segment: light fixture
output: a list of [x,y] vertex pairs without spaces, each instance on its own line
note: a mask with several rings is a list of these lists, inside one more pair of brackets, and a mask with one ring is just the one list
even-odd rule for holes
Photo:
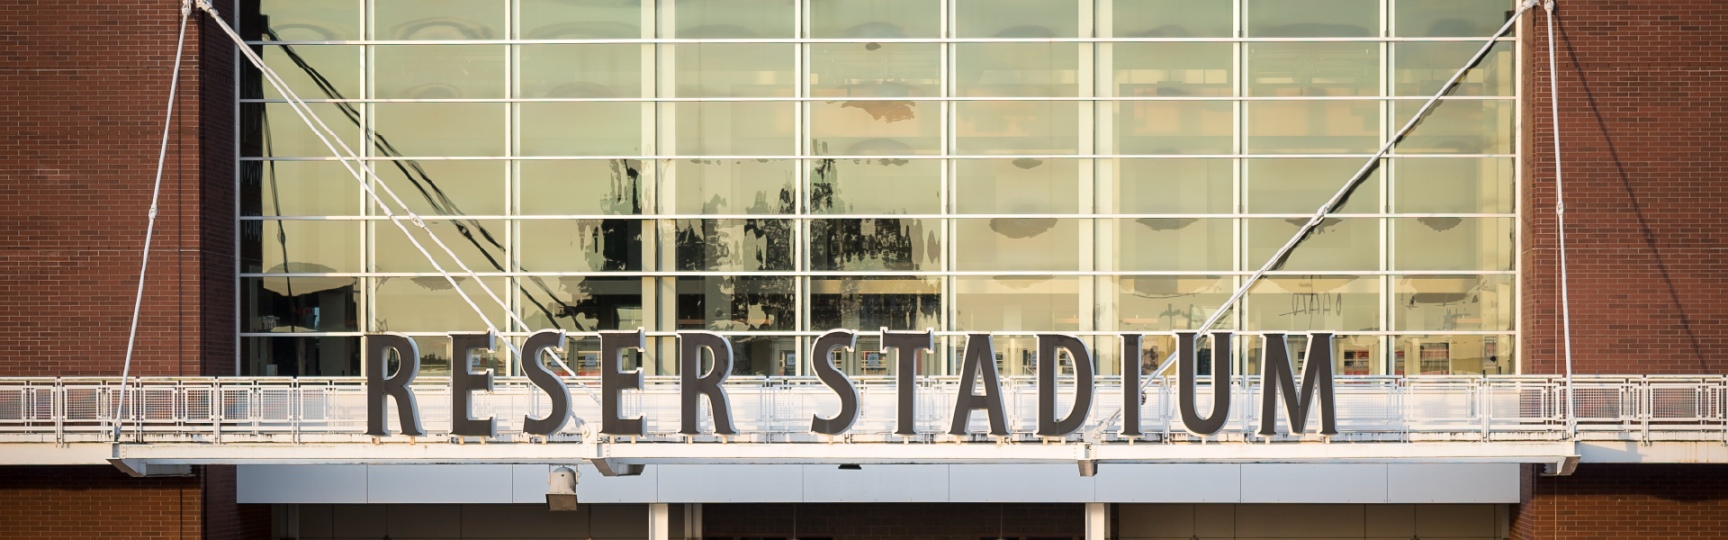
[[578,472],[568,467],[559,467],[551,471],[548,481],[548,491],[545,496],[550,511],[575,511],[579,508],[576,488],[578,481]]

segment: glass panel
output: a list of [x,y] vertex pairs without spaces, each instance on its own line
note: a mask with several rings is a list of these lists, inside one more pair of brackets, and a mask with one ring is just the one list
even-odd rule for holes
[[1379,68],[1381,63],[1378,43],[1344,42],[1297,43],[1247,43],[1248,95],[1260,96],[1379,96]]
[[615,0],[518,0],[520,35],[521,39],[622,39],[648,37],[641,30],[641,2],[622,2]]
[[1078,133],[1079,111],[1088,105],[1070,102],[1048,101],[1028,102],[954,102],[956,149],[957,154],[1072,154],[1078,152]]
[[1122,159],[1109,161],[1115,165],[1119,194],[1112,200],[1119,206],[1115,211],[1123,213],[1229,213],[1233,211],[1234,162],[1221,159]]
[[1233,220],[1222,219],[1170,218],[1143,218],[1134,220],[1122,219],[1111,220],[1118,237],[1116,269],[1139,271],[1228,271],[1233,269]]
[[243,216],[291,216],[358,215],[361,193],[352,175],[339,161],[270,161],[266,162],[242,162],[242,170],[257,171],[251,175],[243,175],[242,200]]
[[[529,326],[536,329],[555,328],[575,331],[630,330],[644,326],[642,298],[644,287],[644,278],[616,278],[585,276],[531,276],[520,279],[519,299],[520,313]],[[572,363],[572,367],[582,368]]]
[[939,220],[899,219],[817,219],[810,222],[810,251],[811,269],[819,271],[900,271],[939,270],[941,253]]
[[[494,220],[426,220],[427,229],[453,251],[469,269],[478,272],[505,272],[503,243],[507,240],[505,222]],[[430,261],[404,235],[400,229],[386,221],[371,222],[374,245],[374,264],[376,272],[437,272]],[[446,272],[462,274],[461,269],[422,231],[410,224],[404,224],[426,250],[433,255]]]
[[528,215],[541,214],[566,215],[595,214],[620,215],[639,214],[643,213],[641,178],[644,163],[639,160],[531,160],[518,163],[519,200],[517,212]]
[[940,45],[919,43],[815,43],[810,45],[810,77],[811,95],[818,97],[926,97],[939,96],[941,92]]
[[1246,103],[1248,134],[1247,141],[1249,153],[1310,153],[1321,154],[1352,153],[1369,154],[1378,149],[1379,132],[1376,127],[1380,114],[1379,101],[1253,101]]
[[[1117,303],[1118,329],[1126,331],[1159,331],[1196,329],[1218,310],[1234,291],[1236,286],[1234,278],[1223,276],[1123,276],[1108,278],[1114,283]],[[1232,315],[1227,314],[1213,328],[1218,329],[1229,329],[1234,327]],[[1157,357],[1158,362],[1172,351],[1167,345]]]
[[990,270],[1001,271],[1044,271],[1055,270],[1070,271],[1079,269],[1079,249],[1082,220],[1089,229],[1091,220],[1044,218],[997,218],[993,219],[955,219],[956,269],[966,271]]
[[1079,210],[1079,189],[1081,169],[1086,164],[1078,160],[1064,159],[1045,160],[1029,158],[1011,160],[994,159],[962,160],[955,162],[956,171],[954,212],[970,214],[1032,214],[1073,213]]
[[672,78],[676,82],[675,97],[791,97],[794,91],[795,45],[780,43],[684,43],[662,46],[674,48],[676,71]]
[[[444,276],[423,276],[419,277],[378,277],[373,301],[376,317],[375,332],[406,332],[485,331],[487,326]],[[487,316],[495,326],[502,326],[502,310],[487,295],[487,289],[503,298],[506,291],[504,278],[487,278],[477,281],[470,278],[457,276],[453,278],[461,288]],[[422,355],[439,349],[427,350],[422,344]]]
[[[262,46],[264,63],[280,76],[292,92],[302,99],[349,99],[361,97],[359,83],[361,75],[360,65],[361,49],[356,46],[324,45]],[[285,99],[273,86],[260,78],[258,83],[263,92],[262,97],[268,99]],[[243,63],[249,74],[248,79],[261,76],[250,63]],[[328,88],[320,86],[319,77]]]
[[242,331],[283,333],[302,332],[358,332],[357,310],[359,278],[350,276],[267,276],[241,278],[243,320],[247,325]]
[[1510,271],[1514,260],[1515,224],[1512,218],[1415,217],[1391,219],[1394,246],[1393,268],[1399,270],[1487,270]]
[[[1349,218],[1333,218],[1327,217],[1290,252],[1285,262],[1275,269],[1295,271],[1374,271],[1379,269],[1380,249],[1380,237],[1377,219]],[[1248,241],[1246,265],[1250,268],[1258,268],[1292,237],[1310,218],[1245,219]]]
[[[669,109],[676,122],[676,155],[788,155],[794,153],[795,104],[763,102],[706,102],[702,103],[675,103],[662,105],[664,113]],[[672,149],[662,149],[663,155]]]
[[766,330],[770,331],[795,330],[796,313],[794,277],[778,277],[708,276],[710,277],[676,277],[678,328],[728,331]]
[[483,45],[423,45],[397,46],[382,45],[373,47],[373,80],[375,97],[390,99],[479,99],[504,97],[506,47]]
[[926,0],[811,0],[808,8],[810,12],[810,37],[852,39],[936,38],[941,36],[940,19],[940,3]]
[[1233,0],[1114,0],[1112,8],[1113,36],[1118,37],[1232,37]]
[[682,214],[794,214],[795,189],[793,181],[795,162],[786,160],[687,160],[663,162],[663,175],[677,186],[673,191],[675,213]]
[[671,6],[670,15],[675,15],[677,24],[675,37],[683,39],[702,39],[793,38],[797,21],[793,0],[732,0],[724,2],[715,2],[708,0],[678,0]]
[[957,37],[1014,38],[1045,38],[1078,37],[1078,3],[1072,0],[954,0],[954,14]]
[[[1313,214],[1320,205],[1330,200],[1360,169],[1366,161],[1352,158],[1338,159],[1297,158],[1293,159],[1246,159],[1246,189],[1245,200],[1247,211],[1253,213]],[[1347,197],[1337,212],[1344,213],[1379,213],[1381,171],[1376,167]]]
[[1233,154],[1234,116],[1232,103],[1221,101],[1131,101],[1114,103],[1117,113],[1115,121],[1115,145],[1117,153],[1135,155],[1204,154]]
[[677,270],[712,271],[788,271],[793,269],[793,222],[789,220],[750,219],[746,220],[678,220],[674,221],[676,249]]
[[1246,296],[1247,330],[1327,331],[1379,331],[1380,293],[1380,279],[1372,276],[1317,276],[1285,276],[1267,277],[1257,281]]
[[957,43],[955,47],[955,91],[957,96],[976,97],[1015,97],[1078,96],[1077,72],[1079,59],[1078,43]]
[[373,105],[376,116],[375,123],[379,138],[386,140],[402,156],[504,156],[507,105],[491,103],[384,103]]
[[562,272],[637,271],[642,270],[643,234],[643,222],[635,219],[610,219],[606,220],[524,220],[519,223],[520,235],[518,261],[524,271]]
[[520,124],[520,148],[523,155],[534,156],[595,155],[632,156],[641,154],[644,104],[629,102],[560,102],[556,103],[518,103]]
[[[1381,340],[1378,336],[1340,335],[1334,337],[1332,348],[1332,372],[1338,376],[1360,376],[1384,374]],[[1295,370],[1295,375],[1299,378],[1306,369],[1309,335],[1286,335],[1286,351]],[[1244,336],[1249,349],[1243,357],[1248,373],[1257,375],[1262,373],[1263,348],[1266,340],[1261,336]]]
[[[845,328],[849,329],[872,330],[885,327],[891,330],[917,330],[940,327],[941,301],[941,278],[888,278],[876,277],[814,278],[810,279],[811,329]],[[892,364],[891,353],[885,353],[881,364]]]
[[1410,276],[1394,278],[1393,289],[1396,296],[1393,311],[1395,330],[1434,331],[1472,330],[1509,331],[1514,329],[1515,290],[1514,275],[1478,275],[1474,276]]
[[1513,8],[1513,4],[1502,0],[1395,0],[1394,34],[1401,37],[1489,37],[1504,24]]
[[1513,335],[1410,335],[1396,337],[1394,369],[1396,375],[1501,375],[1518,373]]
[[[1515,101],[1457,100],[1441,100],[1406,136],[1396,147],[1396,151],[1404,153],[1513,154]],[[1392,126],[1393,130],[1400,128],[1422,106],[1420,102],[1406,101],[1395,104],[1396,122]]]
[[[1392,44],[1396,68],[1394,75],[1394,95],[1430,97],[1466,63],[1481,47],[1481,43],[1461,42],[1405,42]],[[1515,79],[1513,55],[1515,44],[1503,42],[1495,45],[1479,64],[1465,73],[1447,96],[1512,96],[1514,92],[1513,83]]]
[[490,0],[374,0],[374,39],[389,40],[488,40],[505,38],[507,4]]
[[528,98],[625,98],[642,96],[642,46],[633,44],[526,44],[519,47],[519,84],[516,90],[517,97]]
[[359,39],[359,21],[362,8],[359,0],[261,0],[257,12],[264,15],[269,27],[280,40],[311,41],[350,40]]
[[1225,97],[1234,95],[1232,71],[1234,45],[1227,43],[1203,43],[1131,42],[1114,44],[1114,82],[1117,86],[1117,95],[1132,97],[1171,96],[1198,96]]
[[940,152],[940,104],[929,101],[848,100],[835,102],[815,102],[810,104],[812,148],[820,155],[931,155]]
[[359,337],[242,337],[240,376],[287,376],[320,377],[361,376],[361,346]]
[[261,261],[257,266],[249,265],[244,272],[302,273],[361,272],[360,247],[362,223],[353,221],[261,221],[262,236],[255,240],[243,239],[257,242],[261,249]]
[[[392,161],[373,161],[369,163],[375,172],[397,196],[401,198],[413,212],[423,216],[444,215],[501,215],[505,213],[505,163],[500,161],[428,160],[424,161],[396,160]],[[401,214],[401,208],[386,194],[379,190],[379,195],[394,213]],[[373,203],[374,215],[382,215]]]
[[1246,35],[1252,37],[1370,37],[1380,35],[1379,0],[1247,0],[1244,7],[1247,16]]
[[943,162],[936,160],[895,160],[821,159],[811,163],[810,212],[820,214],[870,213],[892,214],[941,212],[940,174]]
[[1071,331],[1079,329],[1080,300],[1079,296],[1080,278],[1070,277],[1007,276],[995,277],[962,276],[954,278],[954,292],[955,316],[952,326],[954,330],[973,331]]
[[1509,158],[1392,159],[1394,169],[1392,207],[1395,212],[1406,213],[1512,213],[1514,209],[1513,187],[1516,183],[1514,161]]
[[[249,157],[331,157],[336,156],[288,103],[242,103],[242,156]],[[359,130],[357,124],[342,112],[337,104],[309,104],[311,111],[351,149],[358,151]]]

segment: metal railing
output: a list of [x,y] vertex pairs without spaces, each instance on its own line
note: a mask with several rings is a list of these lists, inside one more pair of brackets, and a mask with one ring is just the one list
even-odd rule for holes
[[[1575,422],[1578,440],[1633,440],[1724,441],[1728,431],[1728,376],[1578,376],[1572,386],[1576,419],[1565,418],[1567,390],[1564,378],[1545,376],[1472,377],[1422,376],[1418,377],[1339,377],[1336,381],[1337,442],[1488,441],[1567,440]],[[118,409],[123,442],[214,444],[229,442],[329,443],[368,442],[364,379],[261,377],[169,378],[132,378],[122,405],[119,378],[0,378],[0,443],[109,442]],[[813,378],[734,377],[725,385],[738,441],[791,442],[819,440],[808,432],[812,415],[832,415],[839,398]],[[496,418],[500,437],[490,442],[521,442],[529,439],[521,431],[524,416],[541,417],[551,404],[548,397],[524,378],[500,377],[493,392],[476,392],[473,416]],[[648,440],[692,440],[678,434],[680,388],[676,377],[647,377],[642,389],[624,392],[623,416],[644,416]],[[857,377],[861,414],[850,432],[852,441],[903,441],[894,434],[898,388],[890,377]],[[1171,443],[1202,440],[1182,428],[1174,380],[1159,378],[1149,384],[1140,404],[1142,440]],[[957,377],[925,377],[916,387],[917,442],[946,441],[959,383]],[[1259,377],[1233,378],[1229,423],[1207,441],[1259,441],[1261,386]],[[1012,439],[1036,440],[1037,391],[1032,378],[1004,378],[1002,398]],[[450,439],[450,397],[447,379],[424,377],[414,387],[427,440]],[[1099,377],[1087,426],[1069,439],[1096,433],[1103,441],[1120,440],[1120,424],[1093,430],[1122,400],[1120,378]],[[572,419],[553,440],[580,441],[583,421],[598,423],[600,405],[580,391],[571,393]],[[1281,417],[1277,440],[1318,439],[1317,414],[1310,413],[1308,435],[1289,435]],[[1203,414],[1210,408],[1212,386],[1201,384],[1196,396]],[[1072,399],[1071,384],[1063,382],[1057,409],[1066,412]],[[978,412],[969,422],[974,433],[988,431],[986,415]],[[704,431],[713,427],[707,407],[702,407]],[[397,428],[395,407],[388,408],[393,433]],[[580,378],[591,387],[599,387],[597,378]],[[711,435],[695,437],[696,442],[719,440]]]

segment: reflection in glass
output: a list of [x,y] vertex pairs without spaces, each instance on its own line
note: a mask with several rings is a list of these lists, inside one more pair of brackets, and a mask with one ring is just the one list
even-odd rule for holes
[[[543,39],[622,39],[646,37],[641,30],[641,2],[621,2],[614,0],[518,0],[520,35],[522,39],[538,40]],[[524,46],[524,53],[529,46]]]
[[[323,99],[336,97],[359,97],[360,66],[361,48],[357,46],[333,45],[273,45],[262,47],[262,57],[266,65],[279,75],[293,93],[303,99]],[[285,99],[272,84],[261,82],[262,96],[244,96],[271,99]],[[249,77],[262,77],[250,63],[243,63]],[[328,90],[320,85],[319,77],[323,78],[322,83],[329,86]]]
[[519,47],[520,62],[519,83],[516,89],[517,97],[534,98],[625,98],[642,96],[642,46],[633,44],[524,44]]
[[642,188],[643,161],[639,160],[612,159],[608,160],[529,160],[518,163],[519,198],[518,213],[530,215],[540,214],[571,215],[592,214],[615,215],[630,215],[643,213]]
[[244,271],[273,273],[296,272],[311,272],[320,273],[361,271],[359,242],[363,223],[352,221],[262,221],[257,223],[263,233],[255,239],[244,237],[247,241],[257,242],[254,248],[259,250],[261,259],[257,263],[247,264]]
[[1508,3],[1501,0],[1394,0],[1394,35],[1402,37],[1489,37],[1504,24],[1512,8]]
[[1392,211],[1403,213],[1512,213],[1514,209],[1513,187],[1515,181],[1514,160],[1510,158],[1425,158],[1392,160],[1395,169],[1392,198]]
[[917,213],[936,213],[940,211],[940,174],[943,162],[936,160],[880,159],[876,160],[841,159],[819,159],[811,162],[810,212],[818,214],[873,213],[892,214]]
[[[1516,103],[1510,100],[1440,100],[1428,113],[1397,145],[1397,151],[1404,153],[1474,154],[1513,154],[1513,131]],[[1397,102],[1395,108],[1393,129],[1401,128],[1421,106],[1421,102]]]
[[1336,42],[1305,43],[1268,42],[1247,44],[1248,96],[1379,96],[1380,66],[1379,44],[1374,43]]
[[281,40],[298,41],[326,41],[359,39],[359,21],[362,8],[360,0],[259,0],[257,11],[269,25],[269,29]]
[[999,271],[1056,270],[1070,271],[1079,269],[1079,233],[1082,220],[1050,218],[995,218],[991,219],[955,219],[956,270],[995,270]]
[[1015,102],[957,102],[953,104],[955,120],[956,153],[964,155],[991,154],[1028,154],[1035,155],[1078,153],[1078,135],[1079,111],[1085,104],[1055,101]]
[[[505,163],[498,161],[427,160],[427,161],[394,160],[390,161],[373,161],[369,163],[379,178],[406,203],[410,210],[422,216],[447,215],[501,215],[505,213]],[[393,213],[402,214],[401,207],[392,199],[380,191],[380,196]],[[373,201],[373,215],[384,215]]]
[[815,43],[810,45],[809,75],[812,95],[818,97],[939,97],[941,90],[940,45],[921,43],[872,43]]
[[677,187],[673,195],[675,212],[681,214],[790,214],[794,212],[793,178],[795,162],[783,160],[684,160],[661,162],[664,167],[662,174],[675,180]]
[[[506,270],[504,263],[505,222],[497,220],[428,220],[424,221],[428,230],[453,251],[467,267],[477,272],[498,272]],[[407,238],[400,229],[386,221],[369,222],[373,231],[375,272],[437,272],[432,264]],[[427,251],[431,253],[447,272],[460,273],[460,268],[420,229],[410,224],[407,228]]]
[[1232,154],[1235,121],[1232,103],[1223,101],[1128,101],[1111,104],[1116,110],[1114,145],[1118,153],[1144,155],[1197,154]]
[[1232,71],[1233,45],[1226,43],[1131,42],[1113,44],[1114,76],[1117,95],[1135,97],[1166,96],[1172,97],[1189,96],[1226,97],[1234,94]]
[[959,43],[955,45],[955,70],[954,81],[956,95],[968,97],[1061,97],[1078,95],[1079,88],[1077,75],[1079,48],[1078,43]]
[[444,276],[422,276],[418,277],[377,277],[372,301],[376,319],[372,329],[376,332],[423,332],[478,331],[491,327],[502,327],[503,312],[487,295],[487,290],[504,298],[504,278],[485,278],[479,281],[463,276],[451,276],[480,309],[486,313],[490,323],[482,320]]
[[[1273,268],[1277,270],[1306,271],[1373,271],[1379,269],[1380,239],[1378,220],[1369,218],[1332,218],[1328,217],[1310,231],[1307,237],[1291,250],[1283,263]],[[1302,217],[1283,219],[1245,219],[1248,245],[1246,267],[1259,268],[1311,218]]]
[[344,377],[361,375],[361,338],[351,336],[293,337],[241,337],[240,376]]
[[[1312,214],[1323,204],[1330,200],[1362,167],[1363,159],[1335,159],[1294,158],[1290,159],[1246,159],[1246,189],[1245,200],[1247,211],[1254,213]],[[1334,211],[1340,213],[1379,213],[1381,168],[1375,167]]]
[[956,162],[955,197],[954,212],[968,214],[1028,214],[1073,213],[1079,210],[1079,189],[1082,163],[1078,160],[1021,158],[1012,160],[1000,159],[961,160]]
[[1270,276],[1257,281],[1246,296],[1246,330],[1329,331],[1379,331],[1380,279],[1372,276],[1314,276]]
[[520,222],[520,253],[517,261],[525,271],[583,272],[617,271],[637,271],[642,270],[643,229],[641,220],[632,219],[584,220],[560,220],[525,220]]
[[1078,4],[1071,0],[955,0],[953,8],[957,37],[1032,38],[1047,38],[1078,37]]
[[1225,219],[1169,218],[1110,219],[1114,226],[1118,243],[1116,264],[1120,270],[1147,271],[1227,271],[1233,269],[1233,221]]
[[1395,328],[1399,330],[1432,331],[1478,330],[1499,331],[1513,331],[1514,289],[1514,275],[1476,275],[1472,276],[1412,276],[1395,278],[1393,284],[1395,302],[1393,312]]
[[524,156],[591,155],[632,156],[641,154],[644,104],[631,102],[557,102],[553,103],[519,103],[520,135],[519,148]]
[[374,97],[392,99],[478,99],[503,97],[506,47],[490,45],[381,45],[372,47]]
[[644,326],[642,298],[644,279],[632,277],[556,276],[531,276],[522,278],[518,294],[518,306],[521,315],[531,328],[540,329],[554,328],[575,331],[630,330]]
[[379,135],[386,137],[403,156],[503,156],[505,148],[506,105],[494,103],[381,103],[371,106],[377,117],[374,124]]
[[794,277],[709,276],[705,277],[680,277],[676,279],[678,329],[704,329],[720,331],[775,330],[795,330],[796,313]]
[[1418,217],[1391,219],[1393,243],[1400,248],[1394,251],[1393,270],[1487,270],[1510,271],[1514,260],[1515,231],[1513,218]]
[[[242,157],[336,157],[333,153],[289,104],[283,103],[240,103],[242,136],[241,145]],[[336,133],[337,137],[332,143],[340,140],[352,149],[358,149],[359,127],[335,104],[316,103],[308,105],[315,116]]]
[[1395,348],[1393,365],[1395,375],[1504,375],[1517,373],[1514,340],[1512,335],[1407,335],[1394,337]]
[[[771,155],[776,156],[792,154],[796,148],[793,135],[795,104],[767,102],[680,102],[661,105],[663,113],[670,112],[675,121],[676,137],[676,155]],[[668,149],[662,149],[662,154],[668,153]]]
[[358,215],[360,190],[351,173],[337,161],[270,161],[242,163],[244,169],[250,168],[252,173],[242,175],[242,216],[285,216]]
[[1152,214],[1161,213],[1176,214],[1229,213],[1233,211],[1234,162],[1223,159],[1115,159],[1118,196],[1111,198],[1118,206],[1116,212]]
[[[1108,279],[1114,283],[1117,304],[1118,328],[1125,331],[1160,331],[1196,329],[1217,311],[1234,291],[1236,286],[1234,278],[1217,276],[1123,276]],[[1232,315],[1227,314],[1214,325],[1214,329],[1229,329],[1234,327]],[[1165,348],[1163,354],[1168,354],[1171,349]]]
[[1313,153],[1317,154],[1348,153],[1368,154],[1377,150],[1379,133],[1377,126],[1380,110],[1379,101],[1252,101],[1245,103],[1247,114],[1247,149],[1249,153]]
[[859,39],[878,38],[940,38],[940,3],[923,0],[810,0],[808,7],[810,11],[810,38],[855,38]]
[[672,37],[683,39],[704,39],[794,38],[797,11],[793,8],[793,0],[731,0],[724,2],[716,2],[709,0],[676,0],[676,2],[661,2],[676,19],[676,33]]
[[941,248],[938,220],[898,219],[817,219],[810,222],[810,257],[812,269],[819,271],[907,271],[939,269]]
[[[1392,44],[1396,68],[1393,74],[1394,95],[1432,97],[1480,48],[1482,44],[1466,42],[1401,42]],[[1480,63],[1471,68],[1446,95],[1452,96],[1513,96],[1513,54],[1514,44],[1502,42],[1495,45]]]
[[[1335,335],[1332,345],[1332,371],[1335,376],[1360,376],[1384,374],[1380,338],[1376,336],[1348,335]],[[1286,338],[1286,351],[1299,381],[1306,367],[1309,339],[1308,335],[1288,334]],[[1247,367],[1246,372],[1257,375],[1262,373],[1263,348],[1266,342],[1262,336],[1243,336],[1248,345],[1248,351],[1242,358]]]
[[663,46],[674,48],[676,72],[672,75],[676,83],[675,97],[790,97],[793,93],[795,61],[795,45],[781,43],[682,43]]
[[1245,28],[1247,37],[1370,37],[1380,35],[1379,0],[1247,0],[1243,7],[1247,18]]
[[507,37],[504,32],[508,4],[487,0],[373,0],[374,39],[387,40],[479,40],[502,39]]
[[[273,276],[241,278],[243,322],[242,332],[350,332],[359,330],[356,311],[359,278],[348,276],[305,276],[280,275]],[[310,269],[291,264],[287,269],[292,272]]]
[[936,278],[847,277],[843,278],[810,278],[811,329],[843,328],[869,331],[884,327],[893,330],[917,330],[940,327],[941,298],[941,281]]
[[815,102],[809,105],[812,145],[818,154],[853,156],[870,155],[931,155],[940,152],[940,107],[936,102],[916,101],[849,100],[843,101]]
[[793,221],[780,219],[749,219],[745,220],[674,220],[677,269],[701,271],[792,271],[793,235]]
[[1111,15],[1114,37],[1232,37],[1233,0],[1114,0]]
[[1080,302],[1079,297],[1080,279],[1071,277],[1008,276],[992,277],[963,276],[954,278],[954,292],[955,318],[951,326],[956,330],[997,331],[1071,331],[1079,329]]

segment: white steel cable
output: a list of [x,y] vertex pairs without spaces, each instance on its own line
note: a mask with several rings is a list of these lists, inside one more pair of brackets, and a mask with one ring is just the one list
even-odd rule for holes
[[[293,92],[274,70],[267,66],[205,0],[200,0],[199,7],[211,14],[211,18],[236,44],[245,57],[258,69],[265,80],[284,97],[290,106],[344,166],[390,221],[399,228],[411,243],[476,314],[491,332],[499,333],[498,329],[454,278],[401,222],[405,218],[415,224],[466,274],[525,331],[534,330],[497,295],[443,242],[425,224],[424,220],[410,209],[339,136],[316,116],[308,105]],[[366,181],[367,176],[375,180],[380,188],[402,209],[405,216],[397,216]],[[555,353],[547,351],[560,368],[571,374],[577,373]],[[523,359],[519,348],[506,339],[503,344],[521,361],[538,361],[538,359]],[[601,400],[585,383],[577,378],[576,383],[597,403]]]
[[[1536,5],[1539,0],[1526,0],[1498,31],[1425,102],[1397,132],[1393,134],[1335,194],[1319,208],[1305,224],[1256,271],[1247,278],[1194,333],[1198,335],[1207,333],[1246,293],[1256,282],[1287,256],[1292,249],[1314,228],[1376,167],[1379,160],[1427,114],[1464,74],[1481,61],[1503,35],[1507,33],[1521,16]],[[1178,353],[1173,351],[1140,385],[1139,391],[1143,391],[1155,379],[1176,361]],[[1094,428],[1094,433],[1100,432],[1118,419],[1123,411],[1119,404],[1117,410]]]
[[174,62],[172,69],[162,139],[160,146],[151,200],[147,216],[147,225],[140,272],[127,342],[120,387],[119,398],[114,407],[112,436],[115,442],[119,441],[122,424],[121,414],[126,402],[130,366],[135,350],[135,342],[141,314],[141,309],[154,231],[158,214],[161,184],[164,175],[166,155],[171,129],[182,61],[187,24],[191,9],[190,0],[183,0]]
[[1566,412],[1569,436],[1576,439],[1577,429],[1573,383],[1573,355],[1568,283],[1569,279],[1565,244],[1565,210],[1563,190],[1560,134],[1558,108],[1558,76],[1555,47],[1554,16],[1555,0],[1545,0],[1543,5],[1546,12],[1547,41],[1550,87],[1551,126],[1553,133],[1556,201],[1555,211],[1556,217],[1561,308],[1566,387]]

